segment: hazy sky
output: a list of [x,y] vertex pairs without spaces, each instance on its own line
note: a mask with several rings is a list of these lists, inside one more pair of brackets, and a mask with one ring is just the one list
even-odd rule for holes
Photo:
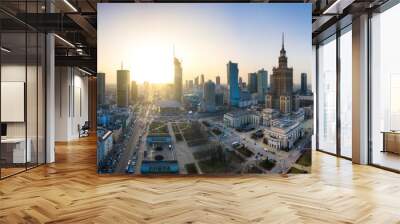
[[285,32],[285,48],[287,52],[289,66],[293,67],[295,83],[299,83],[301,71],[311,75],[311,4],[279,4],[249,3],[193,4],[168,4],[144,3],[140,4],[114,3],[103,3],[98,5],[98,72],[106,72],[106,83],[116,83],[116,70],[120,68],[123,60],[124,69],[130,70],[131,78],[140,82],[147,81],[160,83],[173,82],[173,48],[175,48],[175,55],[182,63],[184,81],[204,73],[206,80],[211,79],[215,80],[215,76],[221,75],[221,82],[226,83],[226,65],[229,60],[238,63],[240,76],[247,82],[247,74],[265,68],[270,76],[273,66],[278,66],[278,58],[281,45],[282,32]]

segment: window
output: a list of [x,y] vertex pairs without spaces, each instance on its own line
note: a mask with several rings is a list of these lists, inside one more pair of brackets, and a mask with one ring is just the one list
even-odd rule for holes
[[[379,14],[374,15],[371,20],[371,75],[370,84],[371,90],[370,105],[371,103],[370,120],[371,122],[370,129],[372,145],[371,154],[371,161],[373,164],[397,170],[400,170],[400,134],[390,133],[390,131],[400,131],[400,64],[398,59],[400,50],[400,34],[398,31],[398,21],[400,21],[400,4],[399,4]],[[396,135],[391,142],[385,141],[383,132]],[[394,150],[387,150],[383,143],[395,143]]]
[[318,149],[327,152],[336,154],[337,143],[336,138],[337,129],[336,128],[336,83],[337,83],[336,76],[336,37],[334,36],[323,43],[319,45],[318,52],[318,106],[318,120],[317,124],[318,130]]
[[342,31],[340,38],[340,98],[340,155],[345,157],[352,158],[352,37],[351,26]]

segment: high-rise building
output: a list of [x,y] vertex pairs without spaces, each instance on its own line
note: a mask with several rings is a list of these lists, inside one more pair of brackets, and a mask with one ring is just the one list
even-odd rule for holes
[[238,72],[239,74],[238,68],[238,64],[236,63],[232,63],[230,60],[227,65],[227,76],[229,92],[229,105],[232,106],[238,106],[238,105],[240,98],[240,91],[238,83]]
[[251,93],[256,93],[257,91],[258,86],[257,83],[257,73],[249,73],[248,76],[248,91]]
[[103,105],[105,102],[105,73],[98,73],[97,76],[97,104],[99,105]]
[[216,106],[223,106],[224,102],[224,94],[222,93],[216,93],[215,96],[215,102]]
[[195,79],[194,84],[197,89],[199,85],[199,76],[196,76]]
[[239,77],[239,88],[242,88],[243,86],[242,77]]
[[220,85],[220,76],[216,76],[216,85]]
[[307,74],[305,73],[301,73],[301,93],[307,93]]
[[181,62],[176,58],[174,58],[174,97],[177,101],[181,102],[182,98],[182,71]]
[[203,93],[203,110],[209,112],[214,112],[216,108],[215,95],[215,83],[210,80],[204,84]]
[[129,70],[124,70],[122,66],[121,65],[121,70],[117,70],[117,106],[120,107],[128,107],[129,101],[129,94],[130,78],[130,74]]
[[205,83],[204,78],[204,74],[201,74],[201,78],[200,79],[202,88],[204,85],[204,81]]
[[189,87],[188,85],[189,90],[193,90],[193,86],[194,88],[193,84],[193,80],[189,80]]
[[138,87],[136,81],[131,81],[130,91],[131,93],[130,98],[131,104],[133,104],[137,102],[138,96]]
[[267,93],[268,85],[268,74],[266,70],[262,69],[257,72],[257,92],[259,99],[260,102],[264,102],[266,93]]
[[271,76],[271,87],[267,97],[267,104],[266,102],[267,107],[279,110],[283,113],[287,113],[291,112],[292,108],[293,83],[293,68],[289,68],[287,64],[287,60],[286,53],[284,46],[284,36],[282,36],[282,47],[280,52],[279,61],[279,66],[273,68],[273,73]]

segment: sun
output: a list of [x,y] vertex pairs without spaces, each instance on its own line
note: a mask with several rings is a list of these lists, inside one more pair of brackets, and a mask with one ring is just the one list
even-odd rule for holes
[[151,83],[173,83],[173,53],[171,47],[165,44],[148,42],[146,43],[139,44],[135,47],[130,49],[129,56],[130,67],[131,73],[131,80],[134,80],[140,83],[147,81]]

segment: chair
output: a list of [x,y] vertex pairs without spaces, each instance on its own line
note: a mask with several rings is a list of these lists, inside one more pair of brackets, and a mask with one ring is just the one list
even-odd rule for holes
[[82,126],[81,128],[79,124],[78,126],[79,134],[79,138],[84,137],[88,137],[89,135],[90,124],[89,121],[85,121],[85,122]]

